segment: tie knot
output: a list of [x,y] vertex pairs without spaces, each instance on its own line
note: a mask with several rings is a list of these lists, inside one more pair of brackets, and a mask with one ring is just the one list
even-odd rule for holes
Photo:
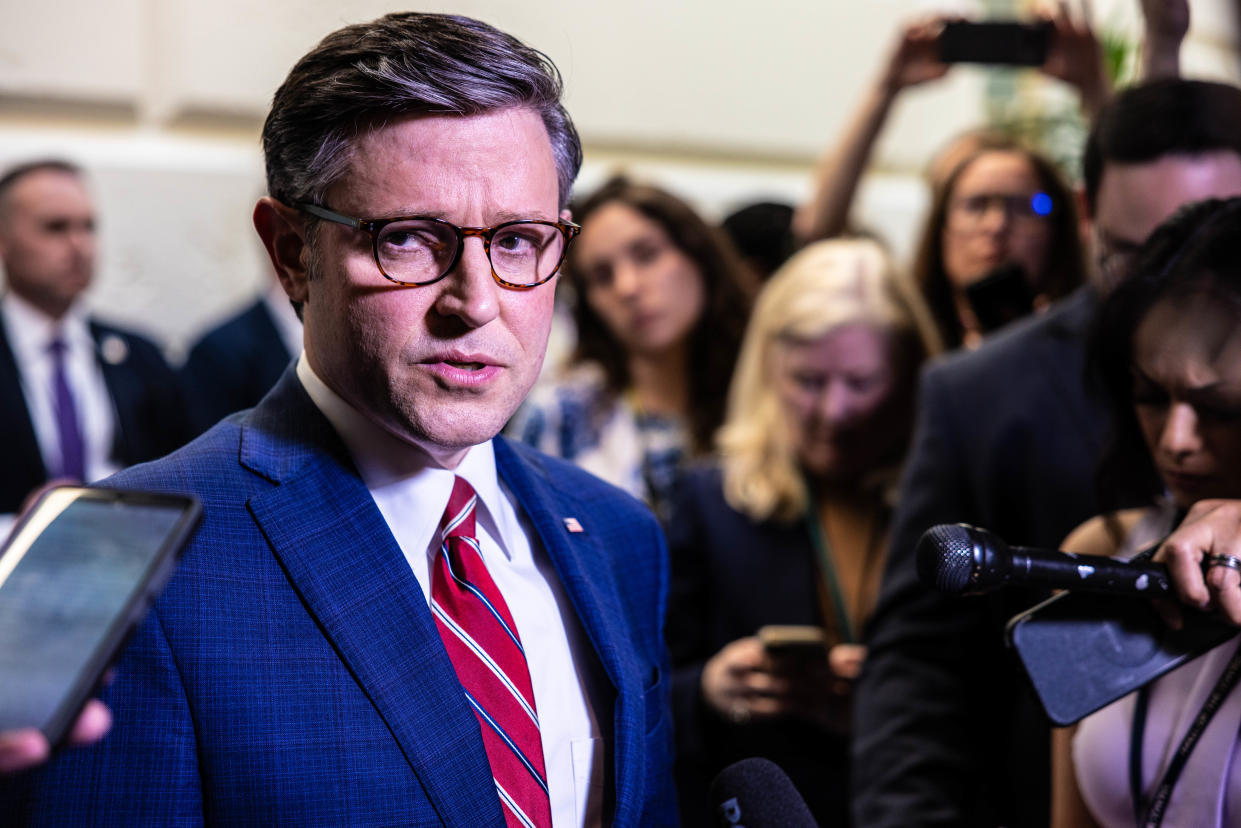
[[475,537],[475,508],[477,497],[471,485],[460,476],[455,476],[453,488],[441,522],[441,529],[444,537]]
[[54,356],[58,357],[62,356],[67,349],[67,346],[63,339],[56,337],[49,342],[47,348]]

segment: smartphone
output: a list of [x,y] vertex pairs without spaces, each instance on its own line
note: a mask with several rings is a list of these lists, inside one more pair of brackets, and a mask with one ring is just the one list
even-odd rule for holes
[[787,662],[796,661],[809,665],[821,663],[826,668],[828,660],[828,651],[826,633],[822,627],[810,625],[765,625],[758,630],[757,635],[764,648],[773,658]]
[[1048,21],[1025,23],[1014,21],[949,21],[944,24],[938,39],[940,61],[947,63],[970,63],[1027,66],[1040,66],[1046,61],[1049,45],[1054,32],[1054,25]]
[[1185,622],[1181,630],[1173,630],[1161,618],[1147,599],[1065,591],[1012,618],[1006,627],[1009,643],[1016,651],[1050,719],[1059,726],[1069,725],[1239,634],[1238,629],[1211,615],[1181,607]]
[[200,503],[188,496],[68,486],[49,489],[23,517],[0,552],[0,731],[36,726],[54,746],[62,743],[81,709],[130,634],[159,594],[200,516]]
[[1015,263],[1006,263],[994,269],[981,279],[965,287],[967,298],[983,333],[990,332],[1033,312],[1035,295],[1022,267]]

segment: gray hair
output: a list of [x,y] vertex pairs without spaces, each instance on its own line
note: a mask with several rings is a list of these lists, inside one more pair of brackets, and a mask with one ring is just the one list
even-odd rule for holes
[[262,132],[269,194],[290,206],[299,201],[321,202],[328,188],[344,174],[352,158],[356,137],[367,129],[404,115],[430,114],[474,115],[512,107],[530,108],[540,115],[550,138],[558,177],[560,206],[565,208],[583,156],[575,127],[560,102],[563,85],[559,72],[547,56],[485,23],[462,16],[416,13],[393,13],[368,23],[348,26],[328,35],[296,64],[276,93]]

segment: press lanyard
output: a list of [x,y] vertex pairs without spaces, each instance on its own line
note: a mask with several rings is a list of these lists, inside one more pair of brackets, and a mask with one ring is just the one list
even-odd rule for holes
[[1229,694],[1241,679],[1241,649],[1238,649],[1226,666],[1200,711],[1183,738],[1148,806],[1144,807],[1141,791],[1141,769],[1144,732],[1150,698],[1149,685],[1139,689],[1136,701],[1131,731],[1130,754],[1130,788],[1135,811],[1136,824],[1145,828],[1158,828],[1161,824],[1172,791],[1185,767],[1189,757],[1205,730]]
[[827,542],[819,522],[817,511],[813,505],[815,501],[811,500],[806,512],[806,522],[819,564],[831,596],[837,627],[842,639],[842,643],[856,643],[853,630]]

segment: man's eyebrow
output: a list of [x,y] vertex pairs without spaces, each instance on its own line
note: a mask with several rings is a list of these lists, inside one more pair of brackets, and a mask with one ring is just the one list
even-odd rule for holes
[[[534,210],[527,212],[520,212],[504,210],[490,214],[489,224],[493,226],[513,221],[528,220],[538,220],[556,222],[561,219],[558,213],[549,217],[540,215],[540,211]],[[370,219],[382,221],[397,218],[407,218],[412,217],[433,218],[456,224],[449,216],[449,210],[419,210],[411,209],[392,211],[387,215]]]

